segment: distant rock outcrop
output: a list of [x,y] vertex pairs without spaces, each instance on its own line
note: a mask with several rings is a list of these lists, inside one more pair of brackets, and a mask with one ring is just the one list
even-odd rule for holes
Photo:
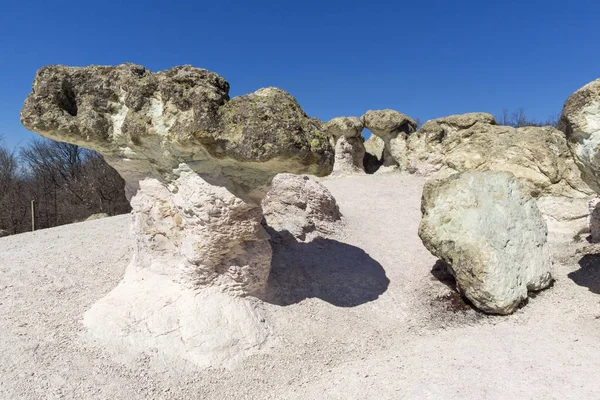
[[284,241],[291,235],[296,241],[307,242],[317,237],[328,237],[340,231],[342,222],[342,216],[335,199],[326,187],[309,176],[289,174],[279,174],[273,180],[272,186],[262,203],[263,211],[266,223],[269,228],[273,233],[271,235],[275,240]]
[[428,121],[414,134],[410,135],[408,141],[410,170],[425,175],[429,175],[439,172],[438,176],[467,171],[505,171],[513,173],[522,182],[533,197],[548,196],[559,196],[573,198],[586,198],[592,193],[588,187],[581,179],[562,133],[551,127],[531,127],[515,128],[497,125],[492,115],[483,113],[457,115]]
[[364,138],[361,133],[364,127],[363,123],[359,118],[353,117],[338,117],[331,120],[324,125],[325,131],[331,136],[333,144],[335,148],[335,160],[332,175],[345,175],[364,172],[363,160],[365,155]]
[[[216,73],[189,66],[178,67],[155,73],[133,63],[113,67],[99,66],[84,67],[48,66],[39,70],[21,114],[21,121],[29,129],[49,138],[77,144],[98,151],[125,179],[133,210],[133,228],[138,245],[126,278],[117,289],[95,304],[85,319],[88,328],[102,338],[124,338],[132,322],[141,329],[141,321],[172,297],[178,297],[178,316],[172,320],[154,321],[145,332],[130,333],[138,345],[152,344],[154,336],[173,323],[178,322],[168,337],[190,344],[183,351],[196,361],[210,353],[202,343],[212,343],[205,335],[189,341],[184,336],[198,329],[208,335],[221,333],[199,329],[196,311],[204,308],[196,303],[195,290],[209,288],[230,294],[247,295],[259,291],[266,283],[270,268],[271,252],[267,234],[261,225],[262,216],[260,202],[269,189],[272,178],[279,172],[304,173],[322,176],[331,173],[333,162],[333,149],[320,124],[308,117],[290,94],[275,88],[261,89],[251,94],[229,99],[227,81]],[[253,346],[235,335],[247,335],[243,328],[233,328],[230,338],[233,349],[243,341],[248,349]],[[242,324],[255,318],[240,310]],[[127,301],[127,313],[115,313],[115,309]],[[129,291],[140,293],[129,300],[120,299]],[[264,339],[261,333],[251,340],[258,346]],[[210,317],[220,318],[217,314],[209,312],[204,323],[211,324]],[[154,296],[154,301],[147,301],[145,296]]]
[[489,313],[510,314],[527,298],[529,292],[546,288],[552,283],[550,254],[547,242],[547,226],[535,203],[512,174],[503,172],[468,172],[454,175],[446,179],[429,181],[424,188],[422,203],[423,218],[418,232],[426,248],[445,263],[456,280],[457,289],[479,309]]
[[384,146],[383,152],[381,157],[382,167],[386,170],[393,168],[399,168],[403,171],[407,169],[408,165],[408,158],[406,144],[406,138],[416,130],[417,124],[413,119],[395,110],[385,109],[387,110],[368,110],[361,118],[365,127],[370,130],[372,134],[382,139]]

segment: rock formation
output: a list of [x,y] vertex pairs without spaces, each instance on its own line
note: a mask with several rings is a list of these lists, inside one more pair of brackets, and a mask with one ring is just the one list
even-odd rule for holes
[[332,175],[344,175],[364,172],[363,160],[365,155],[364,139],[361,133],[363,129],[363,124],[361,120],[355,117],[338,117],[331,120],[323,126],[332,139],[333,145],[335,148],[335,160]]
[[[568,148],[564,135],[553,127],[531,127],[515,128],[496,125],[493,115],[484,113],[471,113],[451,116],[428,121],[415,133],[408,137],[409,171],[426,176],[444,177],[459,172],[474,171],[505,171],[513,173],[524,185],[528,192],[537,199],[540,210],[548,222],[553,240],[570,240],[585,227],[586,216],[580,215],[580,211],[586,208],[587,201],[592,192],[582,180]],[[568,208],[573,210],[564,212]]]
[[[140,65],[124,64],[114,67],[95,66],[82,68],[51,66],[39,69],[21,114],[21,121],[27,128],[48,138],[73,143],[99,151],[124,178],[132,205],[133,230],[138,245],[123,283],[89,310],[84,320],[93,337],[125,347],[153,347],[168,349],[174,341],[179,341],[180,354],[201,365],[222,361],[217,351],[209,352],[210,343],[219,343],[219,348],[231,347],[230,351],[244,353],[262,343],[268,330],[242,300],[224,299],[222,293],[245,295],[259,291],[266,283],[270,267],[271,252],[267,234],[261,225],[262,215],[260,204],[274,176],[281,172],[327,175],[332,169],[333,151],[326,135],[316,121],[308,117],[290,94],[275,88],[261,89],[252,94],[229,99],[229,83],[214,72],[188,66],[152,73]],[[207,300],[207,293],[217,293],[231,313],[225,317],[209,307],[219,307]],[[211,325],[232,328],[228,334],[210,330]],[[245,331],[257,333],[247,337]]]
[[340,231],[342,222],[342,216],[335,199],[326,187],[309,176],[283,173],[276,176],[273,180],[272,186],[262,203],[263,211],[266,223],[272,232],[271,237],[275,240],[283,241],[287,240],[290,234],[296,241],[307,242],[317,237],[327,237]]
[[428,250],[447,264],[450,271],[456,280],[457,289],[478,308],[488,313],[511,314],[527,297],[529,291],[537,291],[547,287],[552,283],[550,253],[547,244],[547,226],[535,203],[512,174],[504,172],[466,172],[441,180],[431,180],[425,185],[422,201],[423,217],[419,231],[419,235]]
[[[576,162],[581,172],[581,177],[596,193],[600,193],[600,78],[581,88],[571,95],[564,104],[560,121],[560,128],[566,135],[569,147]],[[590,228],[592,241],[600,242],[600,211],[595,200],[590,206]]]
[[372,134],[380,138],[384,143],[383,153],[381,158],[383,167],[389,167],[384,170],[397,167],[404,172],[408,167],[408,158],[406,144],[406,140],[411,133],[415,132],[417,125],[415,121],[409,117],[397,111],[387,109],[385,110],[367,111],[361,118],[365,127],[370,130]]
[[516,128],[496,125],[493,115],[482,113],[471,113],[437,119],[426,122],[419,131],[409,137],[408,144],[410,169],[426,176],[438,171],[446,175],[461,172],[476,170],[483,171],[487,170],[511,172],[523,182],[533,197],[548,196],[559,196],[573,198],[587,198],[592,192],[582,180],[561,132],[551,127],[530,127]]
[[585,182],[598,193],[600,193],[600,78],[584,86],[571,95],[564,104],[560,121],[561,129],[566,135],[570,149],[581,171],[581,175]]

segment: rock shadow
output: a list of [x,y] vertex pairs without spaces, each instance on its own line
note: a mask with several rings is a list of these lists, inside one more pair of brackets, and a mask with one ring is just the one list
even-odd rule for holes
[[443,260],[437,260],[431,270],[431,275],[450,289],[448,294],[436,298],[437,301],[444,303],[447,309],[454,312],[463,312],[471,310],[481,313],[483,312],[479,310],[472,304],[473,303],[459,292],[456,286],[456,280],[448,268],[448,266]]
[[382,266],[360,248],[331,239],[317,238],[307,243],[297,242],[289,233],[285,239],[272,241],[273,255],[270,274],[266,290],[261,297],[263,301],[282,306],[294,304],[308,298],[318,298],[338,307],[354,307],[375,300],[386,291],[390,282]]
[[376,156],[366,152],[363,158],[363,163],[364,169],[367,174],[374,174],[383,165],[383,161],[378,159]]
[[578,263],[581,268],[568,274],[568,277],[579,286],[587,287],[592,292],[596,294],[600,294],[600,254],[587,254],[580,259]]

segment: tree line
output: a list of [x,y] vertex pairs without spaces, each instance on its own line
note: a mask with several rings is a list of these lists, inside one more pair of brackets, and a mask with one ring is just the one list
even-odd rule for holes
[[93,214],[104,213],[111,215],[127,213],[131,210],[124,192],[124,182],[117,172],[105,162],[101,155],[96,152],[71,144],[44,139],[35,139],[17,152],[0,146],[0,230],[0,234],[15,234],[32,230],[32,200],[35,205],[34,213],[36,229],[43,229],[84,220]]
[[551,126],[555,128],[558,128],[560,118],[560,114],[556,114],[552,115],[545,120],[536,120],[529,117],[523,108],[519,108],[510,112],[506,107],[499,116],[495,116],[496,122],[500,125],[510,126],[516,128],[531,126],[538,127]]

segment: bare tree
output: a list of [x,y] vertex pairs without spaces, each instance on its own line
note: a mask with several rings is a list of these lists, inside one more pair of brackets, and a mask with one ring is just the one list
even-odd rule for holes
[[525,112],[524,108],[519,108],[511,112],[505,108],[500,116],[495,118],[499,125],[510,126],[517,128],[529,126],[538,126],[536,127],[551,126],[557,128],[559,120],[559,114],[554,114],[547,118],[546,121],[539,121],[529,118]]

